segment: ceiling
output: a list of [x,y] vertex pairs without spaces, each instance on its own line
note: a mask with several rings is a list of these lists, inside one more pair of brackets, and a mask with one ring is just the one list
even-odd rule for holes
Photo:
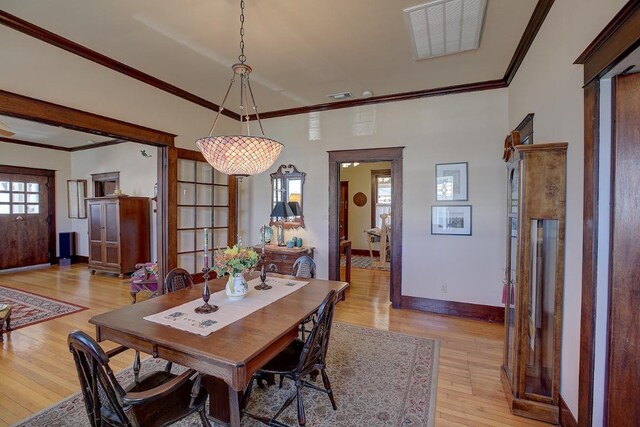
[[[412,47],[402,10],[426,2],[418,0],[322,0],[246,0],[245,38],[247,62],[254,70],[250,77],[260,112],[303,107],[330,102],[328,94],[349,91],[358,99],[365,90],[380,96],[502,79],[535,8],[537,0],[488,0],[479,49],[418,61],[412,58]],[[105,0],[97,1],[75,0],[0,0],[0,9],[77,43],[214,103],[220,104],[232,73],[230,66],[237,61],[239,50],[239,0]],[[226,107],[237,112],[237,96],[231,95]]]
[[4,123],[7,127],[14,135],[8,138],[19,142],[45,144],[49,146],[60,147],[67,150],[88,148],[94,145],[113,141],[113,138],[107,137],[40,123],[30,121],[7,116],[0,115],[0,123]]

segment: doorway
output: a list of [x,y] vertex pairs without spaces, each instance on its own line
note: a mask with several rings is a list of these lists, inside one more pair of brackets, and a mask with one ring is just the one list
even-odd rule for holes
[[[341,188],[340,181],[342,164],[358,162],[364,163],[381,162],[390,162],[391,178],[394,190],[392,194],[390,210],[392,219],[390,228],[390,232],[393,237],[390,242],[389,256],[392,261],[390,267],[390,300],[394,308],[400,308],[401,297],[402,259],[402,161],[403,147],[351,150],[329,151],[329,260],[329,280],[338,280],[340,276],[340,213],[342,209],[340,201]],[[355,231],[351,230],[352,237]]]
[[51,170],[6,166],[0,166],[0,230],[2,230],[4,243],[0,248],[0,270],[4,270],[46,264],[50,263],[55,254],[55,171]]

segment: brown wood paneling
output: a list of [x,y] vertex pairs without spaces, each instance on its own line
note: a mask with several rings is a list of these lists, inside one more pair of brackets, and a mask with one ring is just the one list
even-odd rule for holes
[[492,306],[459,302],[408,296],[401,296],[401,308],[406,309],[412,309],[427,312],[469,318],[486,321],[504,323],[504,308]]
[[[595,341],[595,320],[597,269],[598,226],[599,162],[599,81],[595,80],[585,87],[584,96],[584,188],[583,211],[583,248],[581,314],[581,328],[580,333],[581,349],[593,349]],[[579,400],[579,417],[583,425],[591,425],[593,408],[593,389],[594,351],[580,351]]]
[[339,200],[340,186],[339,163],[358,161],[362,162],[391,161],[391,172],[393,185],[391,215],[391,235],[394,236],[391,241],[390,300],[394,308],[400,308],[401,303],[402,277],[402,213],[403,195],[402,186],[403,166],[402,155],[404,147],[392,147],[387,148],[329,151],[329,235],[328,239],[329,261],[329,277],[332,281],[340,278],[339,263]]
[[640,44],[640,1],[630,0],[573,63],[578,64],[584,64],[584,85],[604,74],[614,66],[618,61],[626,56]]
[[507,86],[511,83],[535,38],[546,17],[554,2],[554,0],[539,0],[515,51],[504,75],[503,79]]
[[[0,11],[0,23],[6,26],[57,47],[96,63],[144,83],[171,94],[216,112],[220,109],[218,105],[159,79],[111,58],[72,41],[1,10]],[[229,110],[224,109],[222,114],[231,118],[239,120],[239,115]]]
[[119,139],[114,139],[112,140],[107,141],[86,145],[82,146],[78,146],[70,148],[69,151],[73,152],[86,150],[103,147],[115,145],[126,142],[128,142],[127,140]]
[[173,146],[175,135],[87,112],[1,90],[0,91],[0,114],[55,126],[59,126],[84,132],[117,138],[123,138],[132,141],[155,145],[166,145]]
[[612,142],[612,192],[611,215],[612,219],[610,252],[608,340],[608,364],[606,372],[605,422],[612,426],[636,426],[640,416],[640,405],[629,404],[629,397],[640,395],[640,359],[636,356],[640,345],[640,333],[637,308],[640,304],[640,247],[637,243],[638,230],[640,230],[640,188],[638,184],[640,177],[640,88],[640,73],[614,77],[613,84],[613,97],[614,125]]

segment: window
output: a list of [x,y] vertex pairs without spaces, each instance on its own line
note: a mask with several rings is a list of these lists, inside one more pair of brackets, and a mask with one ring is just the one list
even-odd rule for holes
[[34,183],[15,181],[0,181],[0,215],[15,214],[36,214],[40,213],[40,197],[39,192],[40,188],[38,183]]
[[[208,163],[189,159],[179,158],[177,187],[178,197],[177,207],[178,211],[178,234],[177,265],[193,274],[200,273],[203,265],[204,229],[209,229],[209,249],[213,250],[227,246],[229,242],[229,225],[230,221],[229,202],[229,177],[212,168]],[[212,253],[208,254],[210,261]]]
[[372,210],[371,215],[371,226],[375,228],[381,228],[381,220],[380,216],[383,214],[391,214],[391,198],[392,192],[391,169],[386,169],[384,170],[372,170],[371,173],[372,185],[371,206]]

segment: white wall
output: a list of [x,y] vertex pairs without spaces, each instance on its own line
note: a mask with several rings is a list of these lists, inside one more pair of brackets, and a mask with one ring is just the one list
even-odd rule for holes
[[[505,175],[501,147],[507,128],[507,90],[497,90],[382,104],[266,120],[264,124],[267,135],[286,144],[283,152],[269,172],[273,172],[280,164],[293,164],[306,173],[305,190],[305,230],[287,231],[287,238],[295,233],[317,248],[318,277],[327,277],[328,261],[328,150],[405,146],[403,157],[403,295],[442,299],[500,306],[502,287],[501,268],[504,262],[504,245]],[[469,204],[473,205],[473,236],[431,236],[430,231],[430,207],[435,204],[435,163],[469,161]],[[259,242],[258,227],[268,220],[270,201],[269,173],[264,173],[245,180],[241,187],[243,194],[240,206],[241,232],[248,236],[250,244]],[[441,284],[448,285],[448,295],[440,292]]]
[[[92,186],[91,174],[110,172],[120,172],[120,189],[129,196],[154,197],[154,186],[157,181],[157,149],[146,145],[128,142],[120,144],[87,150],[78,151],[71,153],[71,174],[74,179],[86,179],[88,183],[88,197],[94,197]],[[77,232],[78,240],[77,255],[88,256],[88,219],[73,219],[73,230]],[[150,202],[150,219],[151,225],[150,233],[152,237],[150,244],[152,261],[156,259],[156,218],[152,211],[155,203]],[[150,157],[142,157],[140,150],[144,150]]]
[[534,113],[534,143],[546,141],[569,141],[568,158],[566,252],[561,380],[561,393],[574,415],[577,415],[579,370],[582,244],[583,163],[584,159],[583,140],[583,66],[573,65],[574,61],[627,1],[625,0],[600,1],[596,0],[566,0],[555,2],[509,89],[509,128],[515,127],[527,113]]
[[[369,249],[367,235],[363,230],[371,228],[371,207],[373,202],[371,192],[371,170],[391,169],[391,162],[375,162],[373,163],[361,163],[357,166],[351,166],[340,169],[340,181],[349,181],[348,208],[348,236],[352,243],[352,249]],[[357,206],[353,201],[353,197],[357,192],[363,192],[367,197],[367,203],[361,207]]]
[[[73,231],[71,220],[68,219],[67,198],[67,180],[71,178],[70,170],[71,166],[69,153],[64,151],[52,150],[6,143],[0,143],[0,164],[15,166],[55,170],[56,233]],[[58,238],[56,234],[56,257],[59,253]]]

